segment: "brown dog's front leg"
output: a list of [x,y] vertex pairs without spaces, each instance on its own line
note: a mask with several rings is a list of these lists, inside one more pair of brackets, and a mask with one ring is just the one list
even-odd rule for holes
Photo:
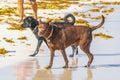
[[68,68],[68,58],[67,58],[65,50],[63,50],[65,49],[61,50],[61,52],[63,56],[65,62],[65,66],[62,67],[64,68]]
[[50,61],[49,65],[45,67],[47,69],[51,68],[53,63],[54,55],[54,51],[56,50],[50,49],[51,56],[50,57]]

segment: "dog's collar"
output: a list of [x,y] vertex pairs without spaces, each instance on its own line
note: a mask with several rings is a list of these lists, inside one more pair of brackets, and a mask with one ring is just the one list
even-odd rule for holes
[[47,40],[52,36],[53,32],[53,27],[52,25],[52,29],[50,33],[46,39]]
[[34,34],[35,31],[38,27],[38,25],[32,30]]

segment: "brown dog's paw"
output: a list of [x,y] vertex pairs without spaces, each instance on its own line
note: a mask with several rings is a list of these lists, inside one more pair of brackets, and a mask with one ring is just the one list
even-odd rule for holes
[[48,65],[49,66],[43,67],[46,69],[50,69],[52,67]]
[[68,68],[68,65],[66,65],[61,68]]

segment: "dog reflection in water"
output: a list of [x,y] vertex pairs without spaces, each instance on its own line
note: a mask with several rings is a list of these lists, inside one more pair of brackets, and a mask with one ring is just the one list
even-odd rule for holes
[[[78,66],[77,68],[78,62],[78,58],[70,58],[71,63],[70,67],[71,65],[71,68],[62,69],[62,68],[53,69],[55,68],[51,69],[38,69],[36,73],[32,78],[32,80],[76,80],[79,79],[77,78],[82,79],[82,78],[80,78],[80,75],[76,73],[81,73],[82,74],[81,70],[79,70]],[[92,72],[90,68],[84,68],[85,74],[83,74],[83,76],[84,78],[86,80],[92,80]],[[84,76],[84,75],[88,75],[86,76]],[[76,75],[75,77],[73,76]]]
[[37,69],[39,69],[39,67],[40,67],[37,59],[33,59],[31,60],[27,60],[29,61],[22,62],[16,65],[15,65],[14,69],[15,68],[16,73],[15,77],[16,75],[17,80],[27,80],[27,78],[32,78],[35,74]]
[[[55,79],[64,80],[70,80],[77,79],[75,80],[79,79],[77,77],[81,77],[79,75],[76,77],[73,77],[74,73],[76,75],[77,72],[76,71],[83,73],[80,71],[76,69],[80,69],[77,67],[78,63],[78,58],[70,58],[71,62],[71,68],[61,69],[46,69],[48,70],[44,69],[40,69],[40,65],[38,59],[34,59],[27,61],[17,64],[14,68],[15,68],[16,73],[15,77],[18,78],[15,80],[28,80],[28,78],[31,80],[45,80],[43,79],[48,80],[57,80]],[[88,76],[85,76],[86,80],[92,80],[92,72],[90,68],[84,68],[86,69],[86,73],[84,73]]]

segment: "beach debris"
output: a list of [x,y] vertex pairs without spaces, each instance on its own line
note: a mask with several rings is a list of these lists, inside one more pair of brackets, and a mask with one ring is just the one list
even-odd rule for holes
[[53,3],[47,2],[39,2],[37,3],[41,5],[38,5],[38,8],[41,9],[60,9],[58,10],[63,9],[70,7],[69,6],[69,5],[64,4],[66,5],[60,5],[60,1],[59,3],[55,2],[54,3],[52,2]]
[[113,38],[112,36],[105,34],[104,35],[101,31],[100,33],[94,34],[93,33],[94,38],[97,37],[99,37],[107,40]]
[[49,22],[59,22],[64,20],[60,17],[52,19],[51,18],[47,18],[46,21]]
[[38,50],[41,52],[39,53],[44,53],[45,50],[43,49]]
[[5,19],[1,18],[0,17],[0,21],[3,21]]
[[86,26],[89,26],[89,24],[87,20],[82,19],[78,19],[77,21],[76,19],[76,24],[82,24]]
[[0,15],[5,15],[10,16],[11,14],[15,14],[17,10],[17,8],[16,7],[12,8],[10,7],[6,7],[8,8],[0,8]]
[[4,48],[0,48],[0,54],[5,55],[7,52],[8,51]]
[[91,19],[95,20],[99,20],[103,17],[101,15],[96,17],[91,17]]
[[27,37],[25,36],[22,36],[16,39],[20,40],[27,40]]
[[78,16],[79,13],[78,12],[74,12],[72,13],[76,16]]
[[27,46],[31,46],[31,44],[26,44]]
[[111,2],[107,2],[101,1],[101,4],[112,5],[120,5],[120,2],[119,1]]
[[75,23],[82,24],[88,23],[88,21],[83,19],[79,19],[75,21],[77,22]]
[[6,29],[11,30],[17,30],[22,31],[27,29],[21,27],[20,24],[14,23],[7,23],[11,25],[12,26]]
[[81,16],[83,18],[90,18],[91,16],[91,14],[89,13],[86,14],[85,12],[82,12],[78,15]]
[[20,42],[24,44],[26,42],[22,41]]
[[55,1],[51,0],[47,0],[49,1],[44,1],[36,3],[38,4],[38,9],[56,9],[61,10],[59,9],[64,9],[68,8],[71,4],[78,4],[78,1],[72,1],[66,0],[68,1],[59,0],[61,1],[57,1],[53,0]]
[[106,6],[102,5],[98,7],[100,10],[108,7]]
[[114,8],[112,8],[108,9],[102,10],[102,13],[107,14],[107,15],[113,12],[114,12]]
[[9,43],[14,43],[13,39],[8,39],[5,37],[2,39]]
[[98,8],[95,9],[95,8],[88,11],[93,12],[100,12],[100,9]]

